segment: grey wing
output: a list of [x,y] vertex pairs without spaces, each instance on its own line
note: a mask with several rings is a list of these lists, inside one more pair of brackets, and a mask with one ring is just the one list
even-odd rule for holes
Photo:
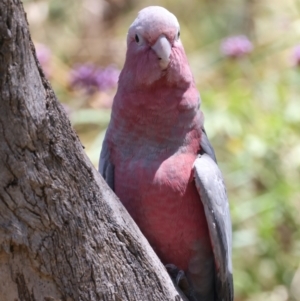
[[221,172],[213,158],[211,156],[205,153],[199,155],[194,164],[195,183],[204,207],[214,254],[216,275],[216,296],[218,301],[229,301],[233,300],[233,289],[232,266],[231,255],[232,251],[232,232],[231,223],[228,200],[226,190]]
[[105,137],[102,145],[102,149],[100,154],[99,167],[99,172],[110,187],[113,191],[114,189],[114,166],[111,161],[110,158],[110,151],[108,147],[106,136]]
[[201,154],[205,153],[208,154],[217,164],[217,162],[214,150],[207,136],[205,129],[202,126],[201,140],[200,144],[201,148],[200,151]]

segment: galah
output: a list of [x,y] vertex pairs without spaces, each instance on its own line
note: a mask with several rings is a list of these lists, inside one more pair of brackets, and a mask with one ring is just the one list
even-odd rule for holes
[[166,9],[155,5],[141,10],[129,29],[127,37],[127,50],[125,64],[120,74],[117,92],[114,98],[110,121],[102,147],[99,166],[100,173],[124,205],[161,260],[166,266],[175,283],[183,290],[189,300],[226,301],[233,300],[233,285],[231,255],[232,233],[228,201],[222,175],[217,165],[215,154],[205,132],[203,115],[200,109],[200,98],[180,38],[180,28],[176,17]]

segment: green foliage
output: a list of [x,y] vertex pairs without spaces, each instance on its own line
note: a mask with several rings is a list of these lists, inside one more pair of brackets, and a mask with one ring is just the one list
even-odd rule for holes
[[[275,301],[300,300],[300,217],[300,141],[300,70],[291,64],[292,49],[300,40],[299,14],[300,8],[298,0],[278,1],[229,0],[225,1],[168,0],[160,1],[123,1],[103,2],[94,0],[68,1],[32,1],[26,0],[25,4],[34,40],[45,44],[53,51],[51,82],[60,100],[68,106],[70,118],[92,161],[96,166],[106,125],[109,120],[110,112],[106,105],[113,96],[114,89],[91,96],[71,89],[68,83],[68,73],[76,62],[91,62],[103,66],[113,63],[121,68],[124,60],[126,31],[139,9],[148,5],[163,5],[177,16],[181,25],[181,35],[202,99],[202,108],[204,112],[207,132],[216,151],[219,163],[227,185],[231,208],[233,225],[233,257],[236,300],[270,300]],[[255,46],[250,55],[240,59],[231,59],[221,56],[220,45],[222,39],[234,34],[246,34]],[[46,9],[43,19],[34,9]]]

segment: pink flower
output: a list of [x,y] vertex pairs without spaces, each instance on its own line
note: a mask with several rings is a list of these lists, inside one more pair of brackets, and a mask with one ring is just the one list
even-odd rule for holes
[[292,55],[292,59],[294,67],[295,66],[300,66],[300,45],[297,45],[294,49]]
[[229,37],[223,40],[221,44],[221,51],[225,56],[233,58],[238,58],[244,56],[248,54],[252,51],[253,47],[252,43],[250,41],[247,37],[243,35],[238,35],[240,36],[235,36]]

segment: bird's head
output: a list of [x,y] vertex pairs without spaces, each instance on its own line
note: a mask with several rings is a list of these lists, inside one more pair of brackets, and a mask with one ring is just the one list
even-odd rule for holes
[[144,85],[149,86],[163,77],[169,85],[173,85],[181,82],[185,84],[193,80],[184,50],[180,38],[180,27],[177,18],[165,8],[157,6],[151,6],[141,10],[129,29],[127,39],[127,51],[125,64],[121,76],[126,77],[126,84]]

